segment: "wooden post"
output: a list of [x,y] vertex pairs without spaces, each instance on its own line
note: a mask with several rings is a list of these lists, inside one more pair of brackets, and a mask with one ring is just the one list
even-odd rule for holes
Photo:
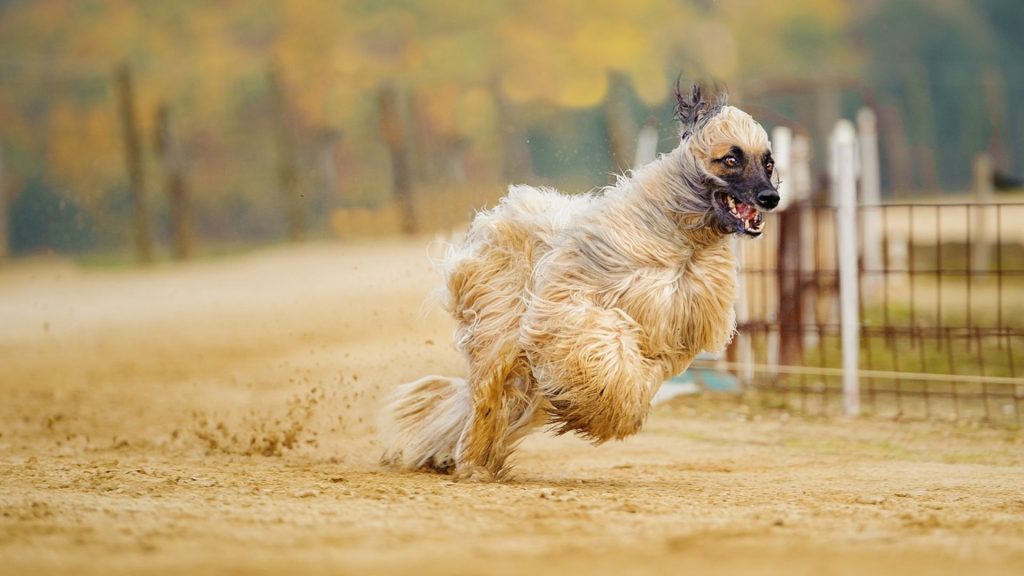
[[399,106],[399,96],[397,87],[390,83],[384,83],[378,91],[378,107],[380,127],[382,138],[390,153],[392,161],[393,195],[398,204],[401,217],[401,229],[404,234],[411,235],[417,232],[418,224],[412,196],[412,186],[408,143]]
[[778,230],[777,283],[777,316],[778,338],[774,340],[778,348],[774,355],[779,365],[787,366],[802,363],[802,350],[801,321],[802,308],[800,295],[801,287],[801,204],[794,199],[791,177],[793,133],[788,127],[780,126],[773,129],[771,136],[772,154],[775,164],[776,176],[781,182],[779,186],[780,202],[776,226]]
[[985,205],[992,202],[993,196],[993,186],[994,164],[992,156],[985,152],[975,155],[973,166],[973,193],[975,203],[979,205],[974,208],[974,234],[971,258],[971,266],[973,271],[980,272],[990,271],[991,241],[996,217],[990,216],[991,208]]
[[636,139],[636,129],[629,103],[629,81],[627,76],[620,72],[612,71],[609,75],[609,86],[604,108],[612,172],[609,176],[609,183],[614,183],[617,174],[630,167],[634,158],[632,147]]
[[4,150],[2,141],[0,141],[0,263],[3,263],[9,256],[8,219],[8,208]]
[[271,67],[268,76],[275,126],[275,136],[278,152],[278,172],[280,192],[285,207],[288,239],[293,242],[301,242],[305,237],[305,204],[299,187],[298,164],[295,146],[292,120],[284,85],[276,69]]
[[145,178],[140,138],[136,112],[135,96],[132,71],[128,63],[122,63],[114,74],[119,94],[119,103],[126,162],[133,205],[133,213],[136,251],[139,262],[145,264],[152,262],[153,253],[145,190]]
[[852,417],[858,415],[860,410],[859,395],[859,320],[857,214],[855,163],[856,134],[852,122],[840,119],[832,133],[831,142],[834,181],[833,188],[836,200],[839,268],[841,332],[843,380],[843,401],[844,415]]
[[861,214],[863,220],[862,229],[863,263],[864,269],[874,272],[866,276],[865,291],[872,292],[882,278],[877,274],[883,267],[882,250],[883,235],[880,224],[881,199],[880,186],[880,173],[876,114],[869,108],[862,108],[857,115],[857,127],[860,167],[860,203],[864,208]]
[[193,241],[188,193],[185,183],[185,161],[181,145],[171,125],[169,107],[165,104],[160,104],[157,109],[155,116],[154,146],[162,165],[165,179],[164,186],[169,205],[172,245],[172,253],[175,259],[184,260],[189,259],[193,252]]

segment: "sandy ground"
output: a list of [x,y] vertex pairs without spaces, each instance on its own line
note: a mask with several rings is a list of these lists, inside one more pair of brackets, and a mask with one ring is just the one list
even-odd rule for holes
[[642,571],[743,574],[1024,573],[1024,438],[1019,431],[945,423],[815,420],[728,403],[686,399],[656,409],[644,434],[596,449],[574,438],[531,437],[517,456],[514,478],[502,484],[458,483],[436,474],[397,472],[379,467],[375,428],[380,399],[392,385],[430,372],[459,373],[447,318],[425,299],[435,283],[425,242],[390,242],[361,245],[319,245],[265,252],[225,261],[163,266],[150,271],[84,272],[55,263],[21,264],[0,273],[0,574],[88,573],[410,573],[423,574],[616,573]]

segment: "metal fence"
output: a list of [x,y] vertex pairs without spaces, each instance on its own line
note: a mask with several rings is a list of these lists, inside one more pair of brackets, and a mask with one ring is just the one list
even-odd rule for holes
[[[1021,423],[1024,405],[1024,285],[1024,202],[1005,203],[896,203],[858,207],[857,325],[858,339],[857,379],[860,404],[865,412],[884,416],[970,418]],[[742,290],[739,333],[724,363],[756,390],[776,394],[786,405],[812,413],[835,414],[843,411],[840,273],[836,207],[797,204],[776,217],[771,234],[759,242],[740,242]]]
[[773,133],[773,154],[788,186],[783,195],[793,200],[771,220],[764,239],[755,242],[737,241],[741,286],[737,305],[738,335],[725,358],[716,364],[735,372],[746,385],[777,405],[825,415],[869,413],[900,418],[972,418],[1021,424],[1024,414],[1024,195],[994,196],[992,160],[982,153],[975,160],[975,188],[967,195],[926,202],[881,202],[875,121],[871,110],[861,110],[856,123],[839,121],[829,143],[829,194],[813,195],[809,167],[810,142],[782,128]]

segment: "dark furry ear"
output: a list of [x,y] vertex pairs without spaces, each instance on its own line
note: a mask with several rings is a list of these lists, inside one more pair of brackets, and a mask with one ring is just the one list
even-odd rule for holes
[[710,118],[717,114],[719,110],[727,104],[727,92],[724,87],[716,86],[715,90],[718,94],[712,99],[705,99],[702,86],[698,83],[694,83],[688,95],[683,94],[681,86],[681,78],[677,78],[674,91],[676,101],[675,110],[675,115],[682,125],[682,136],[686,137],[702,126]]

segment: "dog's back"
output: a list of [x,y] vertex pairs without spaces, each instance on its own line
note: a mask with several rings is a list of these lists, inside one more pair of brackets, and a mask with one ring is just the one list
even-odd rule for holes
[[481,348],[493,346],[495,337],[517,335],[519,322],[528,294],[533,286],[533,275],[538,260],[560,241],[560,233],[585,211],[595,200],[591,195],[568,196],[551,189],[512,185],[507,196],[493,209],[479,213],[474,219],[462,244],[450,250],[445,260],[444,269],[447,292],[445,300],[447,308],[458,323],[457,346],[472,357],[482,352]]

